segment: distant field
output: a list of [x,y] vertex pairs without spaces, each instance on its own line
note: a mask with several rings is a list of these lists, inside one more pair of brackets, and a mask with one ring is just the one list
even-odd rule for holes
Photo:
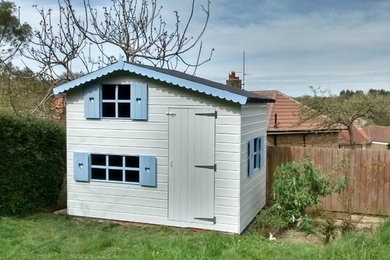
[[237,259],[247,258],[252,259],[390,259],[390,220],[378,230],[377,234],[373,236],[361,233],[353,233],[345,236],[341,239],[325,246],[319,246],[303,244],[283,243],[276,241],[268,241],[255,232],[250,230],[241,236],[205,231],[194,231],[176,228],[156,226],[119,225],[114,223],[106,222],[101,223],[86,219],[81,220],[50,214],[44,214],[21,218],[0,218],[0,259],[92,259],[115,258],[138,259],[202,259],[206,258]]

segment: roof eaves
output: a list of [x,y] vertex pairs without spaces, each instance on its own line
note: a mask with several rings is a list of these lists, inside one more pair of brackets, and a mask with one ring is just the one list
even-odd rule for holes
[[259,95],[259,98],[248,97],[244,95],[241,95],[224,90],[216,88],[195,82],[170,75],[150,69],[121,61],[118,62],[85,75],[66,83],[59,86],[53,89],[55,95],[89,82],[95,80],[112,72],[122,70],[131,72],[149,78],[161,81],[196,91],[209,95],[223,99],[241,104],[246,104],[250,100],[252,101],[271,102],[267,99],[262,99]]
[[322,130],[303,130],[305,129],[299,130],[290,129],[292,130],[285,130],[279,129],[281,130],[272,129],[268,129],[267,132],[269,134],[276,134],[295,134],[308,133],[312,134],[321,133],[337,133],[341,131],[341,130],[332,129]]
[[209,95],[221,98],[230,101],[242,104],[246,104],[248,100],[248,97],[223,90],[202,84],[192,81],[173,76],[160,72],[143,67],[125,63],[124,66],[124,70],[149,78],[161,81],[196,91]]
[[115,71],[122,70],[124,66],[124,62],[120,60],[118,62],[90,73],[82,76],[78,78],[61,85],[53,89],[53,93],[56,95],[63,92],[91,81],[106,75]]
[[275,99],[269,98],[262,96],[258,96],[260,97],[248,97],[248,102],[255,102],[270,103],[275,103]]

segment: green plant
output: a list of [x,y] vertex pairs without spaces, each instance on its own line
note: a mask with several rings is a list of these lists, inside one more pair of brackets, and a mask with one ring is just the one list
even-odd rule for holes
[[307,209],[319,203],[321,198],[336,191],[340,191],[344,186],[341,180],[335,182],[330,174],[326,174],[322,171],[314,166],[313,162],[307,159],[297,162],[289,162],[284,164],[276,169],[272,195],[273,197],[273,204],[271,207],[271,212],[276,212],[291,225],[295,225],[304,228],[309,226],[306,219],[306,209]]
[[325,238],[324,243],[327,244],[332,240],[336,238],[338,228],[337,228],[335,219],[331,217],[327,217],[326,216],[324,225],[322,227],[322,232],[325,236]]
[[191,231],[187,229],[167,227],[155,225],[136,225],[132,224],[120,225],[115,225],[109,222],[102,223],[88,219],[76,219],[50,214],[41,214],[19,218],[12,218],[6,217],[0,218],[0,255],[2,259],[161,259],[389,259],[389,245],[390,224],[381,227],[376,234],[370,235],[354,232],[346,234],[337,241],[333,241],[326,245],[317,245],[294,243],[287,241],[282,242],[278,236],[276,241],[271,242],[254,232],[245,232],[240,236],[230,235],[219,232]]
[[32,118],[20,118],[10,114],[1,112],[0,117],[0,210],[0,215],[14,215],[27,214],[44,210],[50,209],[56,205],[60,192],[64,177],[65,165],[65,132],[63,127],[57,124],[47,120]]
[[385,244],[390,245],[390,217],[388,217],[386,221],[383,223],[379,229],[377,236],[381,243]]
[[259,232],[265,237],[268,237],[270,232],[274,235],[278,235],[281,233],[288,227],[289,223],[285,219],[280,213],[281,212],[271,209],[273,208],[267,208],[269,209],[264,209],[260,211],[260,212],[257,216],[254,225],[255,229]]

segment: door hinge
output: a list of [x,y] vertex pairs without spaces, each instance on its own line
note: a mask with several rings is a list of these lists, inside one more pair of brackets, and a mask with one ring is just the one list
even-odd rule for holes
[[204,116],[209,116],[217,118],[217,111],[216,111],[212,113],[195,113],[195,115]]
[[217,165],[215,164],[213,165],[195,165],[194,167],[207,169],[211,169],[215,171],[217,171]]
[[199,220],[213,222],[213,224],[216,224],[216,217],[210,218],[206,218],[196,217],[193,219]]

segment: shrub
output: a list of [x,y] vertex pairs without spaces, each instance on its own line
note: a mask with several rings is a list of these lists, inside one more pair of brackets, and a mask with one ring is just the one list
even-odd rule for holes
[[289,224],[281,215],[279,211],[276,211],[271,208],[267,208],[269,209],[264,209],[260,211],[260,212],[257,216],[254,225],[256,230],[260,232],[264,237],[268,237],[271,232],[274,235],[278,235],[284,231],[288,226]]
[[18,215],[31,213],[46,210],[54,207],[57,202],[64,176],[65,168],[65,133],[64,128],[51,121],[34,118],[20,118],[13,115],[2,112],[0,116],[0,215]]
[[338,182],[333,181],[330,174],[326,174],[319,169],[315,168],[313,162],[309,160],[303,160],[299,162],[289,162],[284,164],[276,169],[272,195],[273,195],[273,204],[270,209],[274,214],[278,214],[291,225],[296,224],[301,227],[309,226],[307,220],[305,212],[307,208],[314,206],[320,202],[320,198],[330,194],[335,191],[340,191],[343,187],[343,183],[340,179]]

